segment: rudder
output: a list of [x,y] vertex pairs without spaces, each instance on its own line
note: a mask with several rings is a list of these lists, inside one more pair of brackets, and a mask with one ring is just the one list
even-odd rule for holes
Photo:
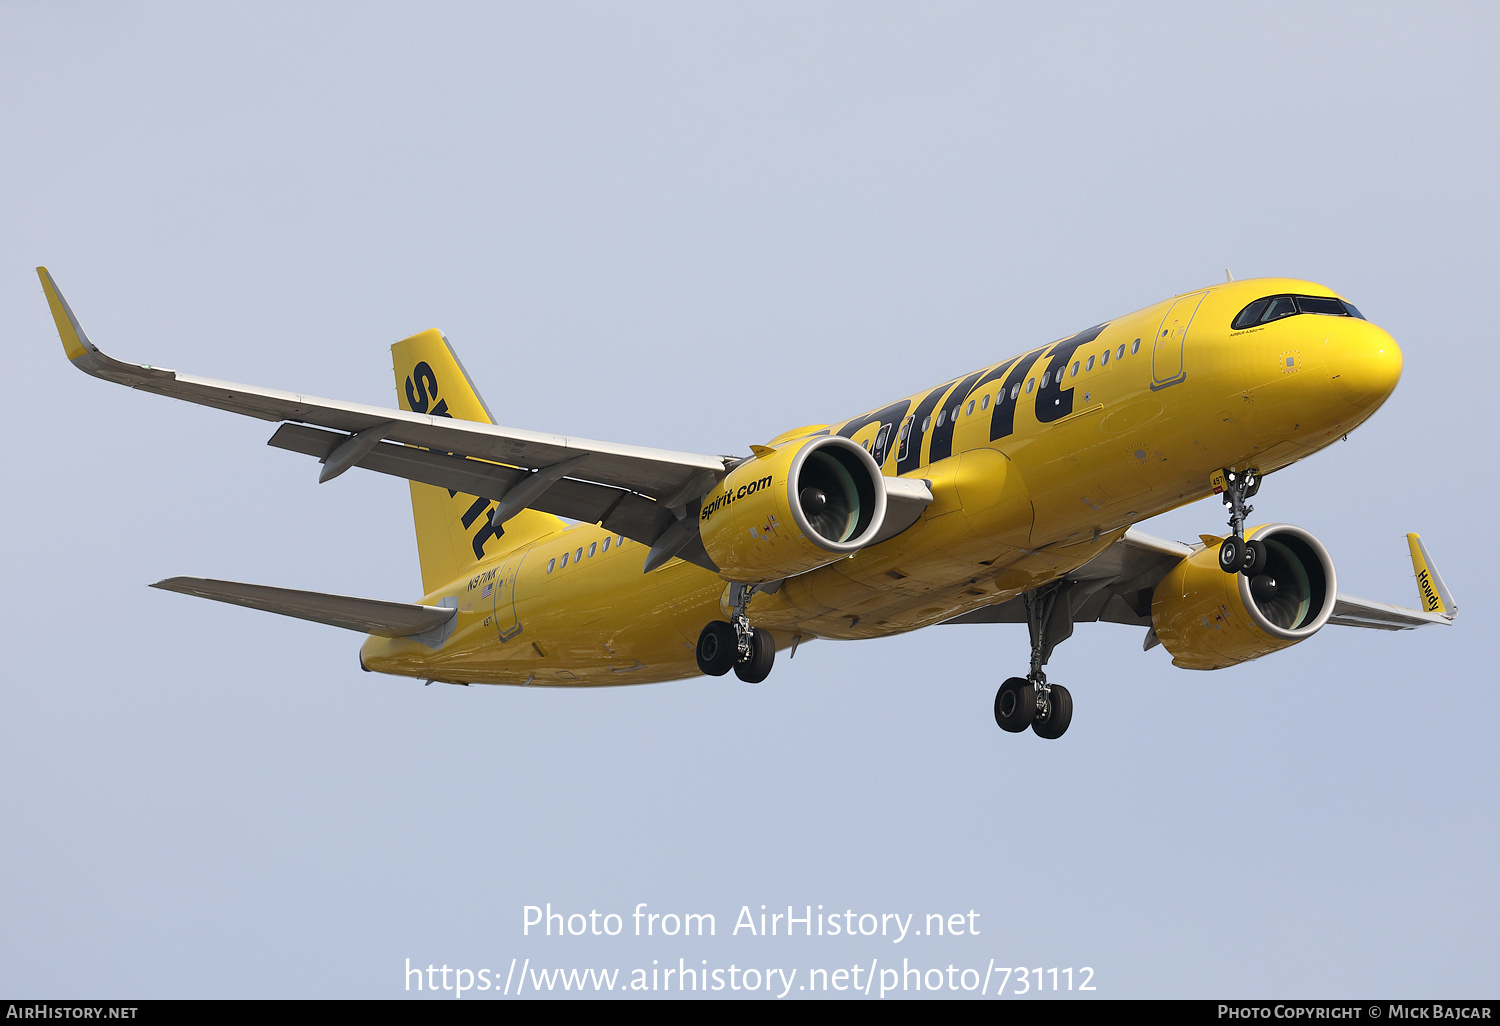
[[[477,563],[566,526],[560,518],[534,510],[522,510],[496,531],[489,522],[493,504],[490,500],[410,481],[411,498],[424,593],[429,594],[468,572]],[[433,328],[392,345],[393,366],[400,408],[416,413],[493,424],[493,418],[446,338]]]

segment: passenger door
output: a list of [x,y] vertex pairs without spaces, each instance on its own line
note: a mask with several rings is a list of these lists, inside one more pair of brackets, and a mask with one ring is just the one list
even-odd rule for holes
[[528,545],[507,556],[502,564],[493,589],[494,606],[493,611],[499,639],[503,642],[509,641],[521,633],[523,628],[518,619],[516,589],[519,569],[526,555],[533,546]]
[[1152,390],[1158,390],[1183,381],[1186,377],[1184,360],[1185,344],[1191,323],[1206,293],[1202,292],[1179,298],[1166,312],[1157,330],[1152,352]]

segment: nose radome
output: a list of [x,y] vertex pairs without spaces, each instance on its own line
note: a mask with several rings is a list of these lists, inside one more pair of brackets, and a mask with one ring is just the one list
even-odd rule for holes
[[1400,378],[1403,363],[1400,348],[1389,334],[1373,324],[1360,320],[1350,319],[1336,322],[1327,338],[1328,370],[1335,388],[1350,403],[1361,409],[1378,407],[1393,391]]

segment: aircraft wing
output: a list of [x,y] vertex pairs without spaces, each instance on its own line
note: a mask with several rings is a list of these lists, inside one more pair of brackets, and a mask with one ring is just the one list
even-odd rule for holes
[[[1151,602],[1154,588],[1175,564],[1201,547],[1157,537],[1131,526],[1117,542],[1069,575],[1068,599],[1073,623],[1103,621],[1151,627]],[[1426,554],[1415,534],[1409,537],[1420,583],[1424,570],[1434,579],[1436,592],[1449,612],[1431,612],[1375,602],[1339,593],[1328,624],[1386,630],[1405,630],[1433,624],[1450,624],[1457,610],[1439,576],[1428,570]],[[1028,622],[1020,597],[982,608],[944,622],[951,624]],[[1146,648],[1157,644],[1154,633],[1147,633]]]
[[586,522],[597,522],[650,545],[679,519],[681,507],[702,494],[726,473],[724,458],[561,436],[347,402],[181,374],[168,369],[119,361],[103,353],[91,342],[45,268],[37,269],[69,360],[82,371],[110,382],[268,421],[296,422],[312,428],[286,426],[276,432],[270,444],[325,458],[324,480],[353,465],[497,499],[531,471],[552,471],[529,492],[541,492],[541,500],[524,504]]

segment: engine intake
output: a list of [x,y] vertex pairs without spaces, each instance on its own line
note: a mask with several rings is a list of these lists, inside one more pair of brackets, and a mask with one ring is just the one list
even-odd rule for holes
[[742,463],[727,475],[719,487],[704,497],[699,511],[699,529],[706,551],[726,579],[746,583],[763,583],[807,572],[868,545],[877,535],[885,520],[887,500],[880,469],[868,452],[848,438],[826,435],[784,445]]
[[1263,571],[1251,579],[1242,574],[1226,574],[1219,568],[1217,546],[1208,546],[1178,563],[1154,589],[1152,609],[1153,629],[1178,666],[1195,669],[1216,669],[1248,661],[1299,642],[1315,634],[1332,616],[1338,590],[1333,562],[1320,542],[1306,530],[1286,524],[1270,524],[1247,530],[1247,537],[1259,539],[1266,545],[1267,559]]

